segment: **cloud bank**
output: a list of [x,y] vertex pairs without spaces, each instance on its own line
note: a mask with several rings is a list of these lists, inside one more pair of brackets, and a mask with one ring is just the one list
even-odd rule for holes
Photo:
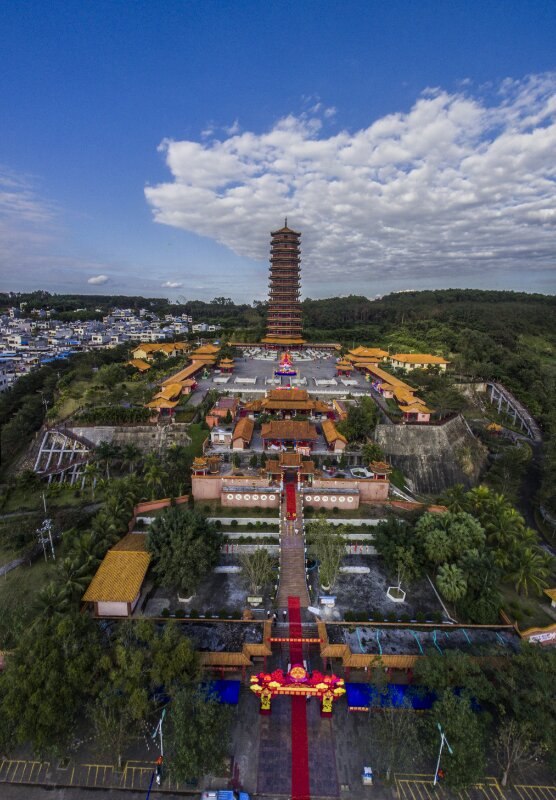
[[161,288],[166,288],[175,289],[183,287],[183,282],[177,281],[170,281],[168,280],[161,284]]
[[107,275],[101,274],[88,278],[87,283],[93,285],[103,285],[107,283],[109,279]]
[[222,243],[239,255],[258,260],[267,260],[269,231],[280,226],[286,213],[291,226],[302,231],[304,282],[308,287],[350,281],[359,288],[367,284],[377,292],[381,275],[404,285],[419,286],[423,279],[439,285],[471,285],[492,271],[494,284],[506,275],[527,289],[527,270],[543,271],[548,281],[555,264],[556,230],[556,74],[544,74],[517,81],[509,79],[487,93],[472,95],[467,84],[456,94],[437,89],[424,91],[407,113],[392,113],[357,131],[325,134],[334,108],[280,119],[267,133],[239,132],[235,123],[223,140],[164,140],[160,146],[173,179],[144,189],[156,222],[194,232]]

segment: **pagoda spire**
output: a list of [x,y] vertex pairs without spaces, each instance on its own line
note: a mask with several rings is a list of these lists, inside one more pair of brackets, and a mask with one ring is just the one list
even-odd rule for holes
[[302,344],[302,312],[299,298],[300,292],[300,240],[301,234],[288,228],[286,216],[284,228],[271,232],[270,276],[266,342],[287,346]]

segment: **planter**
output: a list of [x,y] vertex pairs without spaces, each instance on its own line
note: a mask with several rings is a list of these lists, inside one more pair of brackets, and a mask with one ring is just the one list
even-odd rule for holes
[[387,589],[387,597],[392,601],[397,603],[401,603],[405,602],[406,593],[398,587],[392,586]]
[[186,603],[191,602],[195,595],[191,595],[191,596],[186,598],[178,596],[178,602],[181,602]]

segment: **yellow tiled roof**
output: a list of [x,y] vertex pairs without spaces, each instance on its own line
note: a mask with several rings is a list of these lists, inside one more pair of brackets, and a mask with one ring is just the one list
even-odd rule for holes
[[177,405],[179,401],[171,401],[163,398],[152,400],[152,401],[144,405],[147,408],[159,409],[162,408],[173,408]]
[[143,359],[137,359],[135,358],[126,363],[136,368],[141,371],[145,371],[151,369],[151,365]]
[[349,351],[349,355],[354,356],[360,359],[381,359],[388,356],[388,352],[385,351],[379,348],[369,348],[358,346],[358,347]]
[[179,383],[186,380],[199,371],[204,367],[204,362],[197,360],[193,360],[193,362],[161,383],[165,386],[176,383]]
[[544,594],[552,601],[556,602],[556,588],[552,588],[550,589],[546,589],[544,590]]
[[148,552],[113,548],[106,555],[82,598],[83,602],[121,602],[132,603],[139,593],[152,556]]
[[156,396],[155,394],[155,399],[162,398],[162,399],[171,400],[178,398],[180,396],[182,389],[182,384],[178,382],[166,385]]
[[415,363],[419,364],[423,363],[438,364],[448,364],[448,361],[441,357],[429,354],[395,354],[391,356],[391,361],[398,361],[402,363]]

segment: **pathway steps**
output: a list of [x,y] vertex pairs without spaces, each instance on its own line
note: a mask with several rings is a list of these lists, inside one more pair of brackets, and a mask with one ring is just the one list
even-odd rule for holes
[[302,527],[302,505],[299,493],[297,493],[297,519],[293,521],[286,520],[286,500],[282,501],[281,509],[282,527],[280,562],[280,582],[277,599],[277,607],[287,609],[289,596],[299,598],[301,608],[306,608],[310,603],[306,579],[304,541]]

